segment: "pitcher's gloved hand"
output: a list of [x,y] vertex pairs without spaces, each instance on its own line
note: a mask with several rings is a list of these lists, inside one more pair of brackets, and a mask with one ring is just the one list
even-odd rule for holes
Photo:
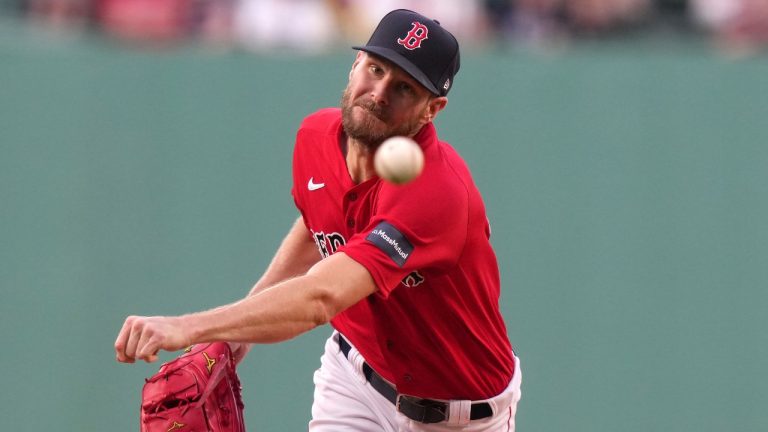
[[245,428],[242,412],[244,407],[241,397],[241,387],[236,371],[236,362],[229,344],[224,342],[195,345],[189,348],[179,357],[162,365],[158,373],[146,380],[142,393],[142,402],[140,416],[142,432],[196,431],[215,432],[244,432]]

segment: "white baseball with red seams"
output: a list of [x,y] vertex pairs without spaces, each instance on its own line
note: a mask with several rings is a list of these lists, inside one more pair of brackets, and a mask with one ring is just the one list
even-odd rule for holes
[[387,139],[379,146],[374,157],[374,167],[378,176],[394,184],[405,184],[413,180],[422,172],[424,165],[424,156],[422,151],[418,144],[412,139],[402,136],[396,136]]

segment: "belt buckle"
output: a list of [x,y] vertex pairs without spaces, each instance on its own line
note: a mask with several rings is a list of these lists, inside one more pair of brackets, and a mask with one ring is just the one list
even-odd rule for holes
[[[444,403],[427,399],[402,394],[398,394],[395,402],[396,410],[411,419],[423,423],[437,423],[443,421],[447,418],[447,411],[448,405]],[[403,410],[402,401],[406,401],[409,407]]]
[[401,401],[405,400],[411,403],[411,404],[420,405],[417,398],[410,396],[398,393],[396,396],[395,406],[397,411],[401,413]]

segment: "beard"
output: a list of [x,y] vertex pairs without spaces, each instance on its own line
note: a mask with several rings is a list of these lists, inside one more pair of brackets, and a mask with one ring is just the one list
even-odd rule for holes
[[[367,149],[373,151],[385,140],[393,136],[412,136],[420,129],[419,118],[415,117],[411,120],[393,125],[388,124],[391,116],[386,109],[363,96],[353,101],[348,86],[344,91],[341,99],[342,125],[347,136],[357,141]],[[362,116],[355,117],[354,108],[358,107],[363,111]]]

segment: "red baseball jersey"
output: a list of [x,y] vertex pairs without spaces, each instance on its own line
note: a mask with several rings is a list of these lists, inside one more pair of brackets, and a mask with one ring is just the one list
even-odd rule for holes
[[484,399],[497,395],[507,387],[514,371],[514,361],[504,322],[499,309],[500,281],[496,258],[489,241],[490,231],[484,205],[465,163],[451,146],[438,140],[433,124],[426,124],[414,138],[424,151],[425,165],[422,174],[408,185],[396,186],[375,177],[359,184],[353,183],[348,171],[341,142],[343,135],[340,109],[331,108],[318,111],[304,120],[297,134],[293,165],[293,195],[295,202],[323,257],[342,251],[368,269],[378,288],[377,292],[332,318],[332,325],[358,349],[373,369],[396,386],[400,393],[435,399]]

